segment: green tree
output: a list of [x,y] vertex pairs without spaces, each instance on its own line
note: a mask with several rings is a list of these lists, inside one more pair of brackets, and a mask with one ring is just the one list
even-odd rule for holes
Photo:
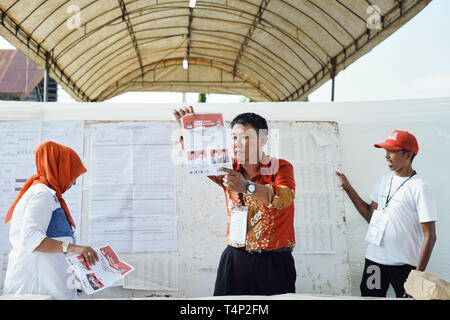
[[205,103],[207,101],[206,94],[204,93],[199,93],[198,102],[201,103]]

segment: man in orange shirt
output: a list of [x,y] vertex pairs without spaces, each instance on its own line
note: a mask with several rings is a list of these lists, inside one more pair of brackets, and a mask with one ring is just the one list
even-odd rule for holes
[[[231,122],[233,150],[235,157],[233,161],[233,169],[221,168],[227,174],[219,176],[209,176],[208,178],[224,189],[226,199],[228,220],[226,238],[228,246],[223,253],[219,264],[215,286],[214,295],[269,295],[295,292],[296,273],[292,250],[295,245],[294,226],[293,227],[295,186],[293,167],[288,161],[271,157],[263,153],[263,147],[267,142],[267,121],[262,117],[253,113],[244,113],[239,115]],[[184,115],[194,113],[193,107],[173,111],[178,123]],[[239,230],[243,228],[243,236],[239,241]]]

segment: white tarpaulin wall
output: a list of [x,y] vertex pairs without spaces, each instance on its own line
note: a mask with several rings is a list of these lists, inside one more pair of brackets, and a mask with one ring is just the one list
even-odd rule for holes
[[[70,146],[75,138],[84,140],[84,151],[78,151],[89,171],[78,184],[80,196],[72,201],[74,207],[82,209],[74,218],[79,221],[77,230],[81,236],[80,243],[98,247],[109,245],[130,263],[136,270],[114,288],[100,293],[100,296],[121,297],[130,295],[163,294],[178,297],[212,296],[220,254],[225,246],[224,239],[226,220],[223,190],[217,187],[203,177],[188,177],[184,165],[175,165],[171,154],[183,156],[182,149],[173,146],[170,140],[177,141],[178,136],[174,130],[174,121],[116,121],[40,120],[0,122],[0,151],[2,195],[0,206],[1,212],[6,212],[25,179],[34,172],[34,149],[41,142],[49,139]],[[343,199],[338,180],[334,173],[340,166],[340,156],[337,123],[328,121],[269,121],[269,141],[265,151],[272,156],[288,159],[295,168],[296,191],[294,228],[297,235],[297,244],[293,252],[297,271],[297,292],[333,295],[348,295],[351,291],[350,271]],[[0,227],[0,252],[10,250],[7,234],[8,224]],[[65,194],[65,198],[74,198],[71,190]],[[40,132],[39,127],[47,127],[46,134]]]
[[[225,120],[229,121],[237,114],[247,111],[259,113],[270,121],[334,121],[338,124],[342,169],[364,200],[369,200],[369,194],[380,175],[387,171],[383,151],[373,147],[374,143],[383,141],[393,129],[407,130],[416,135],[420,148],[419,153],[414,162],[414,167],[432,186],[438,209],[437,242],[427,270],[444,279],[450,279],[450,241],[447,230],[450,225],[450,218],[447,212],[445,200],[448,194],[446,182],[450,180],[450,169],[448,165],[450,157],[450,98],[444,99],[378,102],[324,103],[276,103],[224,104],[207,104],[194,106],[198,112],[223,112]],[[171,110],[177,106],[162,104],[145,105],[141,104],[78,104],[0,103],[1,120],[79,120],[153,120],[163,121],[172,120]],[[359,215],[345,195],[345,210],[352,289],[352,294],[358,295],[366,245],[364,238],[367,225]],[[301,237],[296,235],[298,241]]]

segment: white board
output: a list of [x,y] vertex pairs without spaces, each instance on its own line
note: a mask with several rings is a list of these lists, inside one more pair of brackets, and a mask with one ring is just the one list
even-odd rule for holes
[[[294,253],[297,272],[297,292],[307,293],[343,295],[350,294],[351,288],[346,232],[343,208],[343,194],[339,187],[339,183],[334,173],[340,164],[339,142],[337,124],[329,122],[306,122],[280,121],[268,123],[271,132],[267,153],[288,160],[293,164],[297,183],[295,205],[295,228],[297,243]],[[204,177],[195,177],[187,176],[184,166],[177,166],[177,210],[179,222],[179,253],[149,253],[120,255],[136,268],[124,281],[124,288],[151,290],[153,294],[166,294],[178,297],[212,296],[220,255],[225,247],[226,215],[225,198],[223,190]]]
[[[369,201],[369,195],[379,176],[387,171],[382,150],[374,148],[373,144],[384,140],[393,129],[409,130],[415,134],[419,142],[419,154],[414,161],[414,167],[430,184],[433,190],[438,211],[437,240],[427,271],[447,280],[450,280],[450,235],[447,231],[450,227],[450,215],[447,214],[448,183],[450,174],[450,98],[429,99],[388,101],[316,103],[248,103],[226,104],[194,104],[195,110],[201,112],[223,112],[225,120],[230,121],[238,114],[244,112],[256,112],[271,121],[333,121],[338,124],[339,130],[340,154],[342,158],[342,169],[364,200]],[[3,121],[32,120],[42,119],[51,120],[128,120],[137,119],[149,121],[173,121],[172,108],[182,108],[183,105],[153,104],[112,104],[94,103],[53,104],[14,102],[0,102],[0,111]],[[159,256],[152,260],[157,264],[148,273],[157,274],[170,265],[168,273],[177,274],[193,270],[188,279],[172,276],[173,282],[155,283],[161,288],[177,288],[181,282],[186,281],[186,286],[195,287],[213,283],[221,251],[224,247],[224,231],[225,215],[220,215],[216,221],[207,215],[195,218],[211,227],[218,225],[216,243],[222,246],[218,251],[211,252],[207,259],[202,262],[203,268],[197,268],[197,260],[188,255],[199,250],[192,248],[187,253],[188,258],[178,265],[173,263],[179,253],[169,255],[172,262],[157,263]],[[352,295],[360,295],[359,286],[364,263],[364,255],[367,244],[364,240],[367,223],[354,208],[348,197],[343,195],[346,220],[352,291]],[[224,208],[221,202],[224,196],[222,192],[199,180],[202,189],[211,192],[209,196],[218,201],[212,203],[211,212],[223,212]],[[104,294],[108,297],[141,296],[150,295],[153,291],[127,290],[117,287]],[[187,210],[194,205],[190,202],[182,205],[183,210],[179,211],[179,219],[187,219]],[[82,237],[87,228],[87,219],[82,219]],[[89,146],[88,130],[85,129],[84,144]],[[183,178],[177,168],[177,181],[181,183]],[[83,199],[88,191],[83,186]],[[187,237],[196,230],[187,230]],[[177,292],[167,290],[168,294],[175,295]],[[136,258],[146,258],[135,254]],[[201,237],[195,240],[205,241]]]

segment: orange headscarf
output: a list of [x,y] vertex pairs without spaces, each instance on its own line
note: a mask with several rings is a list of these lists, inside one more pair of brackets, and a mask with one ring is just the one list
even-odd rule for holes
[[83,165],[81,160],[74,150],[70,148],[51,141],[47,141],[40,144],[36,149],[35,156],[37,174],[32,175],[26,182],[8,211],[5,220],[6,224],[12,217],[13,212],[16,205],[25,192],[32,186],[39,183],[45,184],[54,190],[67,217],[72,227],[76,228],[66,203],[62,197],[63,193],[68,190],[71,182],[87,171]]

